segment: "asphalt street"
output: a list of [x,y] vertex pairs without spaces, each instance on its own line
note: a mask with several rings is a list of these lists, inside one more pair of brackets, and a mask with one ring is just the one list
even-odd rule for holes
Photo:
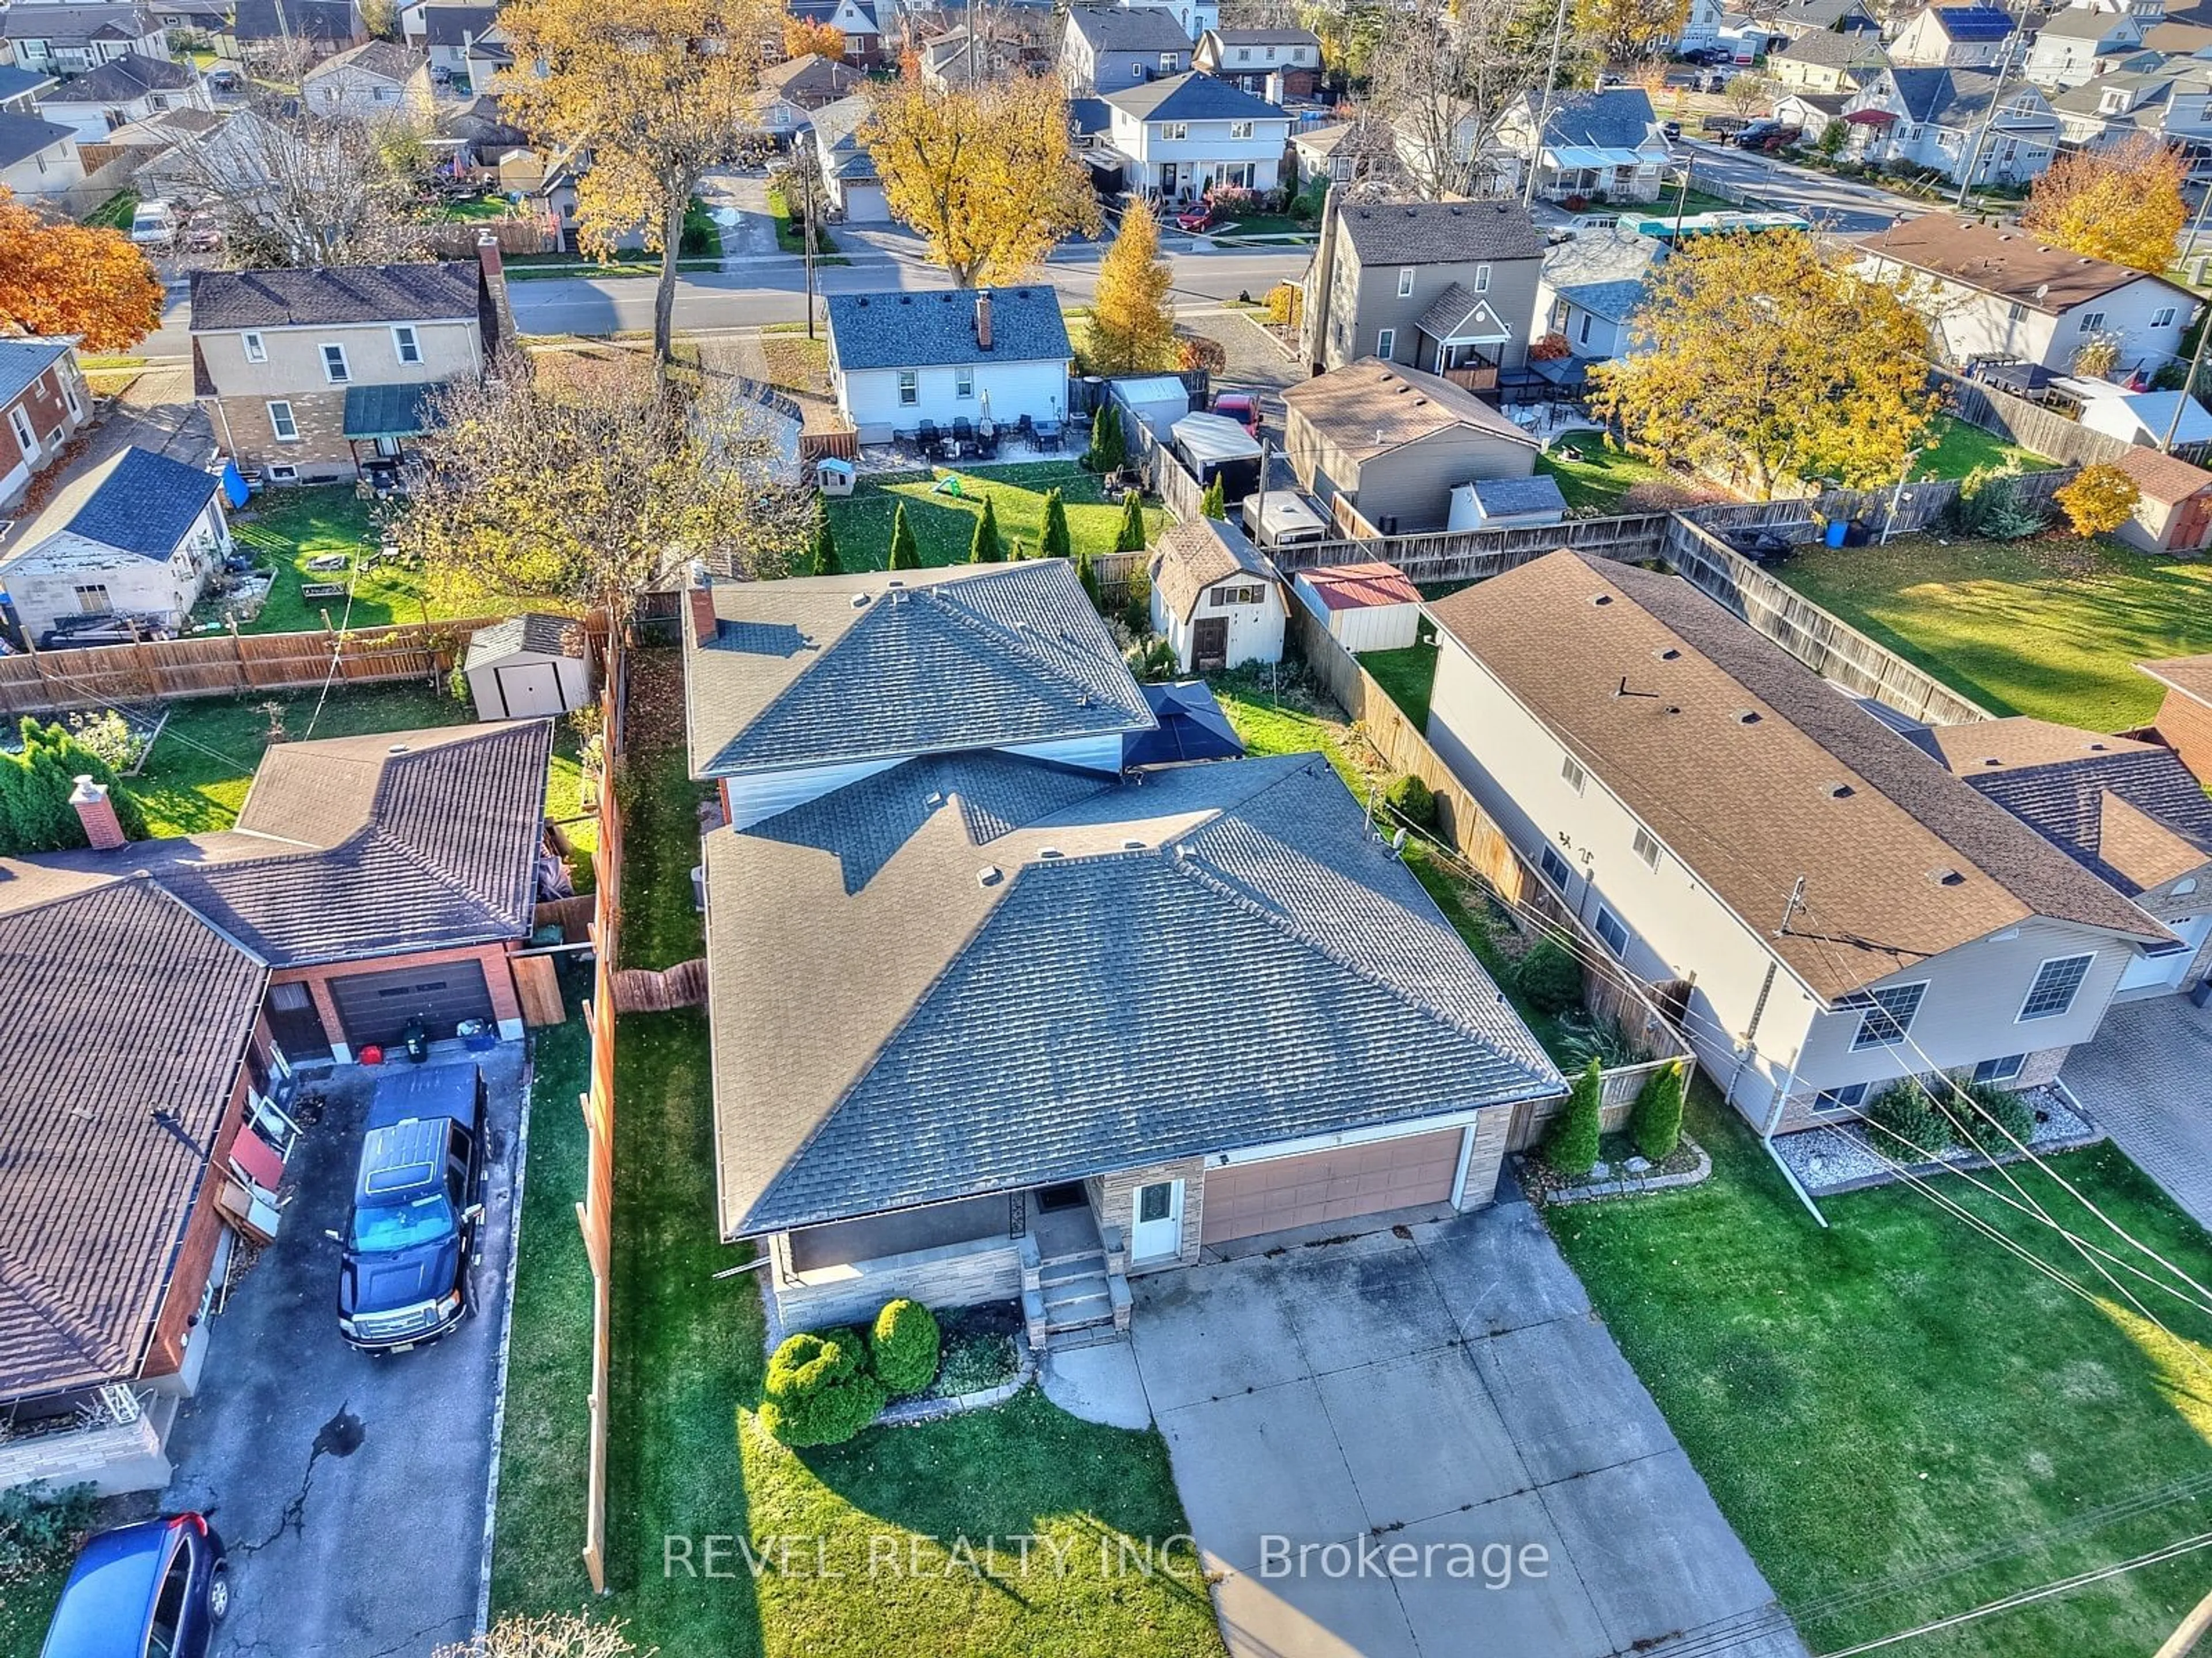
[[1758,194],[1812,221],[1816,227],[1840,235],[1865,235],[1887,229],[1902,216],[1915,216],[1936,209],[1887,191],[1702,141],[1684,140],[1677,147],[1678,157],[1691,165],[1692,184],[1710,189],[1716,182]]

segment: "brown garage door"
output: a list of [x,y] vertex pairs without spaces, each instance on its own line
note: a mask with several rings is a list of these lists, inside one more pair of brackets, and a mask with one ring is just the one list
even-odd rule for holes
[[356,1050],[369,1043],[388,1048],[402,1042],[408,1022],[420,1017],[432,1039],[451,1038],[459,1020],[476,1017],[492,1019],[494,1011],[481,963],[466,959],[408,969],[351,975],[332,981],[329,986],[347,1041]]
[[1208,1169],[1203,1188],[1202,1242],[1210,1244],[1316,1223],[1346,1219],[1382,1211],[1449,1201],[1456,1172],[1463,1131],[1455,1128],[1338,1149]]

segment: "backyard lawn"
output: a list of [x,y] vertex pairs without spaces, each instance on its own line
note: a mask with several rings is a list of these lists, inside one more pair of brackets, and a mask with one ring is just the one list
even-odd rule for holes
[[[624,1017],[618,1042],[614,1353],[610,1478],[610,1598],[591,1597],[580,1562],[589,1289],[572,1213],[580,1154],[572,1105],[533,1121],[513,1344],[516,1353],[544,1351],[514,1373],[504,1468],[493,1590],[495,1612],[574,1608],[624,1620],[640,1649],[772,1658],[931,1651],[990,1658],[1040,1653],[1205,1658],[1221,1650],[1206,1588],[1182,1557],[1178,1576],[1102,1573],[1099,1540],[1164,1539],[1187,1527],[1158,1436],[1096,1427],[1065,1415],[1031,1390],[1005,1406],[920,1428],[871,1431],[842,1448],[795,1453],[768,1439],[752,1421],[764,1368],[763,1312],[754,1279],[712,1277],[744,1257],[716,1239],[710,1066],[704,1015],[691,1011]],[[699,950],[687,872],[697,859],[696,789],[684,779],[668,665],[641,659],[628,885],[632,893],[680,890],[688,902],[641,925],[635,904],[627,916],[626,962],[659,966]],[[1040,1533],[1067,1549],[1065,1575],[1041,1569],[1042,1545],[1024,1575],[1010,1538]],[[791,1539],[792,1554],[755,1576],[732,1539],[762,1549]],[[980,1572],[947,1553],[960,1537],[972,1538]],[[703,1575],[711,1536],[717,1575]],[[700,1576],[681,1567],[685,1543]]]
[[[1070,459],[973,468],[937,468],[928,476],[915,473],[865,479],[848,499],[824,498],[842,562],[848,570],[882,568],[886,563],[895,511],[902,501],[925,566],[965,562],[983,496],[992,498],[1001,541],[1010,556],[1018,539],[1034,555],[1040,545],[1046,494],[1055,486],[1062,490],[1073,550],[1103,556],[1113,550],[1122,508],[1103,501],[1097,479]],[[962,496],[933,492],[935,481],[957,473]],[[1150,507],[1146,513],[1149,536],[1156,536],[1168,521],[1160,508]]]
[[2049,469],[2051,462],[1996,434],[1948,415],[1939,416],[1935,424],[1936,441],[1922,452],[1914,474],[1917,479],[1963,480],[1979,470],[2032,471]]
[[1536,471],[1554,477],[1569,507],[1613,512],[1623,494],[1638,483],[1672,480],[1674,476],[1668,469],[1610,446],[1604,434],[1588,430],[1567,434],[1556,440],[1536,461]]
[[1808,548],[1778,572],[1790,585],[1997,714],[2025,714],[2101,731],[2124,731],[2149,720],[2160,699],[2160,687],[2130,665],[2137,661],[2212,650],[2212,564],[2153,558],[2116,544],[2084,544],[2057,536],[2020,542],[1954,541],[1918,537],[1852,549]]
[[[1700,1086],[1689,1127],[1716,1162],[1712,1179],[1690,1191],[1549,1212],[1551,1228],[1698,1471],[1815,1652],[1829,1652],[2212,1528],[2212,1492],[2111,1516],[2102,1509],[2212,1475],[2212,1323],[2141,1285],[2137,1293],[2181,1339],[2172,1339],[2113,1298],[2088,1304],[1902,1186],[1823,1199],[1830,1230],[1815,1226],[1736,1116]],[[2204,1589],[2202,1558],[2165,1564],[1908,1644],[1929,1658],[2150,1652]],[[2110,1146],[2062,1156],[2053,1166],[2123,1226],[2201,1279],[2210,1267],[2205,1236]],[[2106,1289],[2065,1245],[1948,1177],[1942,1188],[2063,1272]],[[2070,1225],[2133,1257],[2047,1177],[2030,1173],[2022,1181]],[[1933,1573],[1972,1554],[1969,1568],[1838,1606],[1831,1599],[1905,1574]]]
[[1432,641],[1393,650],[1370,651],[1360,654],[1357,659],[1413,723],[1415,729],[1425,734],[1431,697],[1437,663],[1438,647]]

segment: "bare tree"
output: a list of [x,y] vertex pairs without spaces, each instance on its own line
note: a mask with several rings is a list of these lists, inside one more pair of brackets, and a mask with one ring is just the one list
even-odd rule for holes
[[[1540,0],[1462,0],[1455,7],[1437,0],[1417,0],[1413,12],[1401,24],[1405,39],[1421,46],[1379,53],[1374,70],[1374,109],[1395,130],[1407,188],[1422,199],[1496,194],[1502,174],[1492,151],[1501,123],[1516,105],[1533,94],[1540,98],[1551,58],[1554,8]],[[1562,82],[1582,71],[1584,50],[1570,39],[1560,54]]]

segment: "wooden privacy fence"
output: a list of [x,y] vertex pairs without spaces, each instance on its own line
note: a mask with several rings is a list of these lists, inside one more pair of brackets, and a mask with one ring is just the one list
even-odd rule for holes
[[1933,724],[1960,724],[1990,719],[1990,713],[1763,571],[1687,515],[1676,514],[1664,556],[1683,577],[1825,678],[1851,692],[1874,699],[1917,720]]
[[0,714],[41,713],[106,702],[143,701],[320,688],[325,682],[360,683],[404,680],[428,681],[449,671],[475,631],[494,624],[497,617],[478,617],[459,621],[398,624],[339,632],[331,629],[260,635],[228,634],[167,641],[150,641],[71,650],[28,652],[0,658]]
[[703,957],[690,960],[667,969],[619,969],[615,975],[615,994],[617,1013],[666,1011],[704,1004],[707,999],[707,965]]
[[1286,576],[1300,569],[1377,561],[1392,564],[1416,583],[1480,580],[1501,574],[1565,547],[1577,549],[1621,562],[1635,562],[1662,556],[1671,518],[1665,513],[1569,519],[1553,527],[1445,531],[1368,538],[1343,538],[1271,550],[1269,556]]
[[1967,422],[2006,437],[2033,454],[2075,466],[2117,460],[2130,446],[2126,440],[2085,427],[2044,406],[1999,389],[1937,367],[1931,371],[1931,380],[1938,386],[1953,412]]

